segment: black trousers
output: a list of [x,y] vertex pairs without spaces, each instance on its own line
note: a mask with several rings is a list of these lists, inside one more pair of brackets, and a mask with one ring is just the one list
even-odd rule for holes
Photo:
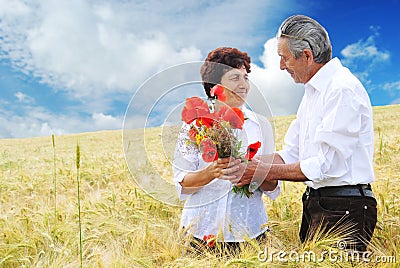
[[[367,190],[369,194],[364,194],[361,189],[359,194],[355,195],[357,187],[345,186],[347,187],[324,187],[319,191],[308,188],[302,197],[303,209],[302,221],[299,234],[302,242],[313,239],[316,234],[325,234],[328,232],[340,232],[346,236],[345,242],[346,248],[359,251],[365,251],[372,237],[377,221],[377,204],[370,187]],[[346,196],[346,192],[353,195]],[[329,188],[326,192],[324,188]]]

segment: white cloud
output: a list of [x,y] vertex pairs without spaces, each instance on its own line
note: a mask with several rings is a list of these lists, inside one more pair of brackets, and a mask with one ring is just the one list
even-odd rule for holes
[[400,81],[396,81],[396,82],[387,83],[383,85],[383,88],[386,90],[392,91],[393,90],[399,90],[400,92]]
[[22,11],[7,14],[1,22],[1,34],[4,38],[0,40],[0,45],[2,49],[2,57],[10,59],[16,68],[41,79],[44,83],[49,84],[57,88],[63,88],[76,97],[85,97],[103,94],[110,91],[131,91],[133,86],[143,81],[151,74],[170,65],[186,61],[201,60],[200,50],[190,43],[180,47],[174,46],[171,39],[166,34],[154,29],[147,32],[142,28],[146,20],[143,12],[136,15],[142,19],[141,23],[120,25],[111,22],[121,17],[128,21],[127,15],[134,15],[127,12],[118,13],[122,7],[107,5],[95,5],[85,1],[71,0],[73,1],[42,1],[29,5],[18,2],[3,2],[0,13],[4,14],[16,5],[20,6]]
[[113,129],[122,129],[122,119],[117,117],[114,117],[110,115],[106,115],[102,113],[93,113],[92,116],[93,121],[96,128],[101,129],[108,129],[106,130]]
[[[29,96],[22,91],[15,94],[19,104],[28,106],[0,110],[0,137],[24,137],[51,134],[48,132],[69,133],[115,128],[119,128],[123,117],[113,112],[113,102],[125,102],[135,90],[148,78],[169,66],[203,59],[208,52],[218,46],[233,46],[247,51],[265,40],[266,33],[275,34],[277,27],[269,27],[295,4],[293,0],[288,0],[278,3],[274,1],[240,0],[209,2],[172,0],[166,3],[154,0],[144,1],[41,0],[31,1],[16,0],[12,1],[0,0],[0,59],[10,63],[15,70],[26,74],[28,78],[50,86],[56,91],[61,91],[73,101],[73,113],[61,114],[46,107],[34,106],[35,100],[40,100],[40,94]],[[288,90],[293,84],[281,70],[275,78],[274,68],[253,66],[254,80],[259,84],[272,106],[274,114],[294,113],[298,94]],[[159,92],[146,92],[146,94],[156,96],[163,92],[160,87]]]
[[28,14],[29,13],[29,9],[27,5],[24,2],[20,1],[16,1],[0,0],[0,17],[5,18],[3,17],[18,16],[24,16]]
[[21,92],[18,92],[13,95],[17,98],[18,102],[23,103],[34,103],[35,101],[35,99],[34,98],[27,95]]
[[383,84],[382,88],[391,96],[394,98],[390,103],[391,104],[400,104],[400,81],[394,81],[396,82],[391,82]]
[[39,136],[48,136],[52,134],[59,135],[74,133],[87,132],[112,129],[122,129],[122,117],[116,117],[100,113],[93,113],[92,116],[83,117],[77,114],[74,115],[56,114],[43,107],[30,105],[20,106],[18,114],[13,111],[13,104],[2,101],[2,109],[0,109],[0,137],[17,137],[21,138]]
[[66,133],[66,126],[64,124],[69,122],[62,122],[61,118],[57,118],[49,113],[41,107],[25,106],[23,111],[17,114],[10,110],[5,107],[5,109],[0,109],[0,137],[18,137],[20,138],[38,136],[47,136],[52,134],[56,134],[58,135]]
[[352,44],[346,46],[341,52],[342,56],[343,56],[342,63],[346,66],[352,69],[355,74],[366,86],[368,88],[372,87],[372,82],[370,79],[370,73],[377,69],[381,64],[389,61],[391,56],[389,52],[378,48],[376,44],[375,40],[379,35],[379,28],[371,26],[370,28],[373,34],[366,39],[362,39]]
[[346,59],[351,60],[357,59],[361,58],[367,60],[371,60],[375,63],[389,60],[390,56],[390,53],[386,51],[380,51],[377,47],[375,43],[375,36],[371,36],[364,40],[360,40],[353,44],[347,46],[340,52]]
[[[123,124],[123,116],[114,116],[99,112],[89,112],[97,107],[86,107],[84,112],[91,115],[84,118],[76,114],[72,115],[55,113],[43,107],[31,105],[34,99],[21,92],[14,94],[24,106],[17,106],[4,100],[3,105],[4,110],[0,110],[0,137],[25,137],[84,132],[108,129],[121,129]],[[169,92],[164,91],[186,81],[196,81],[195,77],[199,76],[201,61],[168,69],[158,75],[154,81],[150,80],[135,99],[134,106],[130,108],[130,119],[127,123],[126,128],[143,127],[144,123],[169,121],[176,124],[177,120],[171,117],[180,113],[178,105],[182,105],[184,98],[194,95],[202,95],[203,91],[200,84],[189,84],[176,88]],[[279,58],[276,51],[276,39],[270,39],[264,45],[264,52],[261,58],[262,66],[252,65],[251,80],[257,87],[252,87],[252,93],[260,93],[265,97],[274,115],[283,115],[295,113],[303,93],[303,86],[294,84],[293,80],[286,72],[279,69]],[[264,101],[256,94],[252,94],[249,99],[249,104],[256,110],[261,110],[268,115]],[[138,107],[141,103],[148,108],[152,105],[155,113],[149,117],[148,110]],[[20,110],[18,116],[12,111]],[[154,92],[160,88],[160,92]],[[104,107],[104,103],[99,105]],[[147,101],[151,102],[150,106]]]
[[368,92],[372,92],[376,88],[371,78],[370,74],[381,68],[382,64],[389,62],[391,57],[390,52],[379,48],[376,44],[375,40],[379,35],[379,27],[370,26],[370,29],[373,33],[368,38],[359,40],[355,43],[347,45],[341,52],[343,57],[342,61],[343,65],[349,67],[355,75],[359,78],[366,88]]
[[44,83],[66,90],[76,97],[90,97],[112,91],[116,92],[132,90],[152,74],[169,66],[187,61],[203,60],[201,49],[210,50],[208,46],[223,45],[228,41],[231,46],[248,46],[255,43],[257,38],[248,39],[241,33],[248,32],[248,27],[257,23],[257,16],[263,9],[272,12],[280,9],[280,5],[275,4],[271,1],[260,3],[256,1],[247,2],[239,1],[229,1],[210,4],[196,1],[171,1],[166,4],[158,1],[134,2],[117,1],[110,3],[105,2],[101,3],[77,0],[61,1],[44,0],[31,2],[17,1],[1,1],[0,12],[3,16],[0,25],[2,56],[11,60],[15,68],[39,78]]
[[[304,92],[304,86],[301,84],[295,84],[290,75],[285,71],[280,70],[279,64],[280,59],[277,53],[277,40],[274,38],[267,41],[264,45],[264,52],[260,59],[263,64],[263,68],[253,64],[252,66],[252,70],[249,76],[251,80],[263,94],[270,105],[273,115],[282,115],[295,114]],[[258,102],[255,98],[251,99],[250,97],[249,102],[250,104]]]

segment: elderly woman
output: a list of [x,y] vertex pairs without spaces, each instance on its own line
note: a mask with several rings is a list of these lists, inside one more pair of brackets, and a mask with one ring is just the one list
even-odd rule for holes
[[[268,228],[267,224],[268,218],[262,198],[263,193],[273,199],[279,195],[280,189],[276,181],[269,184],[264,184],[254,192],[250,198],[240,196],[232,192],[232,188],[237,180],[230,175],[232,167],[240,161],[229,158],[221,158],[210,163],[204,161],[198,148],[188,144],[190,124],[184,124],[178,138],[173,165],[175,181],[180,199],[186,201],[182,212],[181,225],[198,243],[190,243],[198,249],[205,245],[213,246],[213,243],[207,243],[208,238],[213,237],[218,243],[229,248],[236,248],[247,239],[261,239]],[[275,152],[272,129],[268,121],[257,115],[244,106],[250,87],[248,76],[250,69],[250,57],[236,48],[222,47],[214,50],[209,53],[201,69],[201,74],[206,95],[211,99],[215,98],[210,91],[216,84],[224,85],[226,98],[224,103],[230,107],[236,107],[241,109],[246,119],[238,138],[242,140],[244,146],[261,140],[261,147],[257,152],[263,155]]]

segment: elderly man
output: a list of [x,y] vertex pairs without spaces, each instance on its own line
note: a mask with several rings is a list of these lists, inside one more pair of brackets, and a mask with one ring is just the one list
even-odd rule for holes
[[370,184],[374,180],[373,163],[373,124],[370,100],[365,89],[358,79],[336,58],[332,58],[332,47],[326,30],[317,22],[311,18],[301,15],[295,15],[285,20],[281,25],[277,34],[280,68],[287,71],[296,83],[304,84],[305,92],[297,113],[297,117],[291,124],[284,139],[285,145],[283,149],[274,154],[260,157],[248,164],[236,165],[225,172],[236,172],[238,180],[230,180],[238,185],[248,184],[253,178],[265,178],[264,183],[276,180],[303,182],[307,185],[303,198],[303,212],[300,233],[301,242],[314,238],[318,229],[324,232],[342,232],[347,235],[347,248],[364,252],[371,239],[377,220],[376,202]]

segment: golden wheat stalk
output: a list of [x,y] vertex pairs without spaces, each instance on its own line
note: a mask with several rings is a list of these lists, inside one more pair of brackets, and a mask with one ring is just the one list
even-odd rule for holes
[[55,222],[57,222],[57,188],[56,165],[56,153],[55,138],[54,134],[51,135],[52,139],[53,157],[53,175],[54,193],[54,212]]
[[81,211],[80,192],[80,149],[79,142],[78,140],[76,147],[76,158],[77,178],[77,189],[78,209],[78,214],[79,234],[79,245],[80,263],[80,267],[82,267],[83,256],[82,255],[82,235],[81,216]]

